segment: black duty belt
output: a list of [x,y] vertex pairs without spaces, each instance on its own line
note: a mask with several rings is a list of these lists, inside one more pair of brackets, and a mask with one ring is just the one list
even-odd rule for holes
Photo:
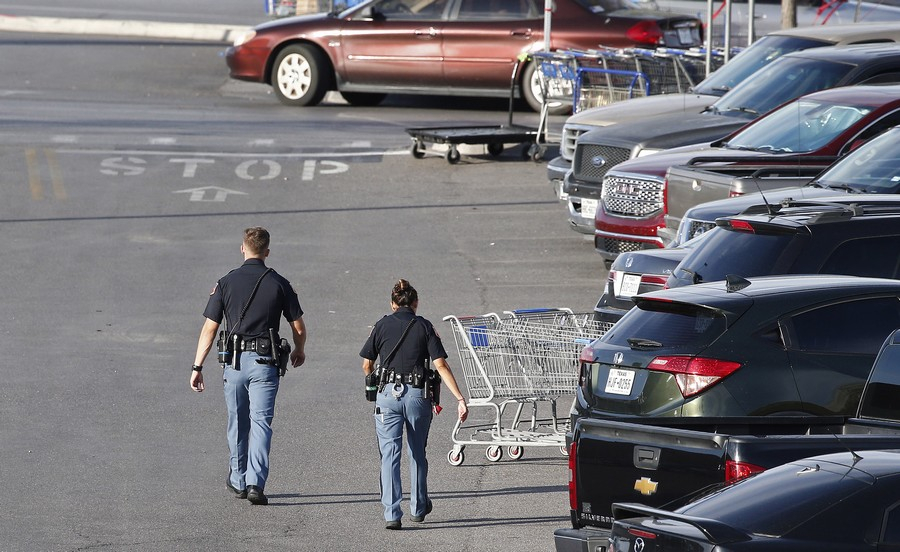
[[243,339],[238,342],[241,352],[254,352],[260,355],[266,355],[270,354],[270,340],[267,338],[254,338],[250,339]]
[[420,388],[424,387],[424,378],[420,378],[420,385],[415,385],[414,377],[414,373],[402,373],[391,371],[387,373],[385,381],[387,383],[401,383],[410,385],[416,388]]

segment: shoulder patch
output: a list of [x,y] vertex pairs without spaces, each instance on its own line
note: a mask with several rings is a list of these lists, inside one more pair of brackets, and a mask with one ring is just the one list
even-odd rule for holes
[[214,295],[218,287],[218,282],[216,282],[213,287],[210,293],[210,296]]

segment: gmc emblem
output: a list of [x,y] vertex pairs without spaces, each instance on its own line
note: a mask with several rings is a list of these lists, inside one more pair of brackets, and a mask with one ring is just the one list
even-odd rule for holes
[[612,186],[612,191],[618,194],[627,195],[632,195],[636,194],[639,190],[639,186],[632,183],[623,182],[619,182]]

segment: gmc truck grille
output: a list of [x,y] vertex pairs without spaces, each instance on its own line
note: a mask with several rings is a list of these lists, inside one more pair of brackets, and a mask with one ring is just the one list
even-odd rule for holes
[[613,167],[631,158],[631,153],[629,149],[593,144],[582,144],[576,149],[573,164],[574,177],[579,180],[601,184],[606,173]]
[[645,217],[664,208],[664,182],[620,177],[613,176],[606,179],[602,188],[601,195],[604,210],[609,213],[635,217]]

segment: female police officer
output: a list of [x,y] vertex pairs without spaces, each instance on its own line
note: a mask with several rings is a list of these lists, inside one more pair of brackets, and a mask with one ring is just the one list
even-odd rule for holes
[[433,404],[426,385],[429,357],[444,383],[457,400],[458,418],[464,422],[468,414],[467,406],[446,360],[446,354],[440,338],[429,321],[416,315],[418,304],[417,292],[406,280],[400,279],[391,292],[391,306],[394,314],[385,316],[376,323],[360,353],[364,373],[368,376],[375,368],[375,361],[380,355],[382,376],[375,407],[375,422],[381,457],[381,497],[387,529],[400,529],[402,513],[400,506],[402,491],[400,477],[400,458],[404,426],[407,431],[411,486],[410,501],[411,520],[421,523],[432,509],[432,502],[428,499],[426,445],[433,414]]

